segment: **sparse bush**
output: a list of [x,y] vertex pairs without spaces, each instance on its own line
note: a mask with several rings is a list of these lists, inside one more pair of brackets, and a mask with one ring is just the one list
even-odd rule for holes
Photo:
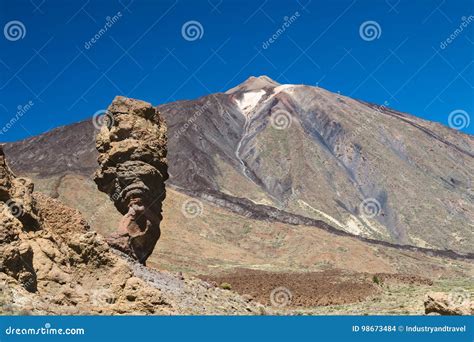
[[382,284],[381,283],[381,281],[377,275],[373,275],[372,279],[373,283],[374,283],[378,285]]
[[226,290],[231,290],[232,288],[231,284],[227,283],[223,282],[225,283],[221,283],[220,286],[220,288]]

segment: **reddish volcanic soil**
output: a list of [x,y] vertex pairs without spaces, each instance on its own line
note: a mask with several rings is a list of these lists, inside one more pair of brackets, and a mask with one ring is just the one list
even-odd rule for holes
[[241,294],[249,297],[265,305],[295,307],[308,307],[346,304],[363,301],[381,292],[381,285],[386,282],[411,283],[422,283],[429,284],[430,280],[414,276],[408,276],[397,274],[380,274],[374,275],[362,273],[350,273],[334,270],[318,272],[294,273],[281,273],[244,269],[237,269],[231,272],[217,275],[202,275],[200,278],[223,288],[229,288]]

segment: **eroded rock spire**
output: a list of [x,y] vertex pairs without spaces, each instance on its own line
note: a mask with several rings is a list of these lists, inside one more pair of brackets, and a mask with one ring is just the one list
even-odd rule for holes
[[144,264],[152,252],[160,236],[160,223],[162,219],[162,203],[165,197],[165,181],[168,177],[166,160],[167,128],[160,114],[151,104],[141,101],[118,96],[113,101],[105,114],[102,127],[97,137],[96,146],[99,153],[98,160],[100,167],[95,174],[94,179],[100,190],[108,194],[113,201],[118,211],[124,216],[118,226],[117,231],[107,238],[108,243],[113,247],[129,255]]

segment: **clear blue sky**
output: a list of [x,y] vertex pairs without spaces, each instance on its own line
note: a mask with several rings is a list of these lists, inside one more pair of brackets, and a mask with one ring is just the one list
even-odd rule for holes
[[[0,37],[0,130],[17,115],[18,106],[24,106],[32,100],[33,105],[8,129],[1,131],[0,141],[13,141],[44,132],[52,128],[86,119],[109,104],[115,95],[119,94],[149,101],[155,105],[181,99],[192,99],[213,92],[224,91],[253,75],[267,75],[281,83],[301,83],[320,86],[332,91],[379,104],[387,101],[390,107],[448,125],[448,115],[455,110],[463,110],[474,120],[474,20],[473,0],[432,1],[424,0],[374,0],[222,1],[218,0],[190,1],[110,0],[94,1],[24,0],[0,0],[0,23],[3,33]],[[197,21],[203,27],[197,40],[185,40],[182,34],[182,26],[189,21]],[[374,20],[380,28],[376,37],[364,36],[367,40],[362,39],[360,32],[361,23]],[[8,22],[21,21],[20,32],[6,31]],[[107,32],[99,32],[114,15],[116,19]],[[474,134],[474,121],[462,131]],[[87,49],[86,45],[97,33],[100,38]],[[455,38],[442,49],[440,45],[453,34]],[[263,45],[274,35],[276,39],[264,50]],[[292,23],[278,34],[286,19]],[[461,32],[454,33],[463,23],[467,24]]]

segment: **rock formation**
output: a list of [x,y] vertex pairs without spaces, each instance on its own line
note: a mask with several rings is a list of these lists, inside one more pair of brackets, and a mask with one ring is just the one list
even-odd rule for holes
[[259,303],[249,303],[237,294],[214,287],[201,280],[168,272],[160,272],[143,266],[118,252],[114,252],[99,234],[90,230],[89,226],[78,211],[40,193],[33,192],[33,183],[27,179],[15,177],[6,164],[3,151],[0,145],[0,315],[13,314],[167,314],[257,314],[265,311]]
[[118,96],[113,101],[105,114],[105,119],[108,123],[103,125],[96,139],[96,144],[99,155],[98,160],[101,168],[95,173],[94,179],[100,190],[108,194],[113,201],[118,211],[124,216],[119,225],[117,231],[106,240],[113,247],[136,259],[143,264],[152,252],[160,236],[160,223],[162,219],[162,202],[165,197],[165,182],[168,177],[166,158],[167,128],[158,111],[148,103],[141,101]]
[[453,315],[474,315],[474,302],[471,301],[470,294],[467,290],[458,290],[450,293],[438,292],[431,292],[427,294],[424,303],[425,310],[425,314]]
[[32,182],[26,178],[16,178],[7,165],[5,159],[2,147],[0,145],[0,271],[4,272],[18,281],[28,291],[32,292],[36,291],[37,285],[37,277],[32,265],[32,249],[29,243],[23,241],[20,237],[25,232],[38,230],[39,220],[35,208],[35,202],[32,196],[33,188]]

